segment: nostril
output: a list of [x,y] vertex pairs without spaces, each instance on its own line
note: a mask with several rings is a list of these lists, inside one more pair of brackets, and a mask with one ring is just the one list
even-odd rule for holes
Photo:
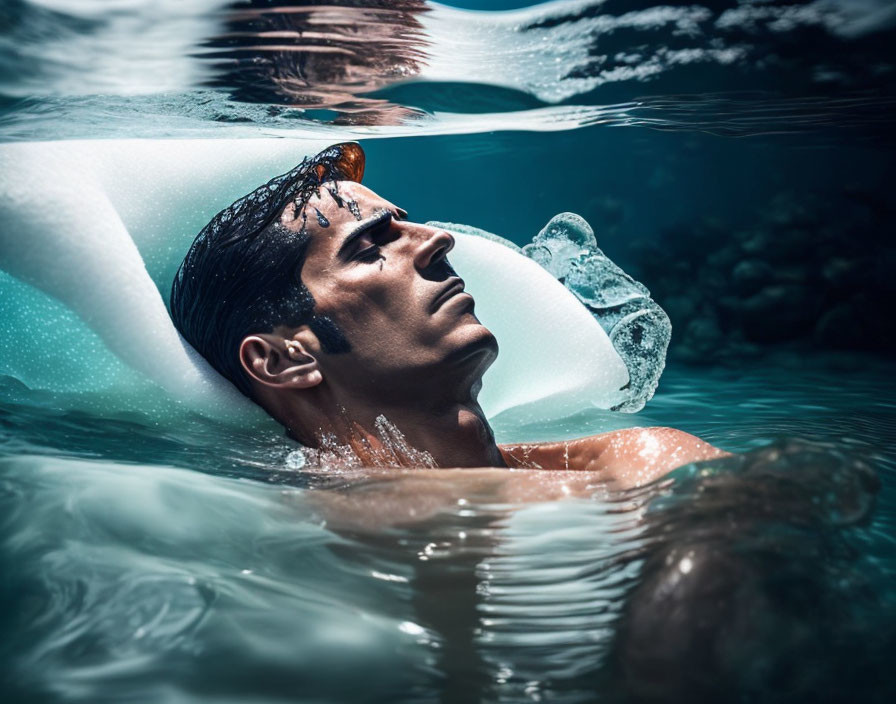
[[450,251],[454,248],[455,242],[455,238],[450,234],[446,232],[439,233],[443,236],[443,241],[439,249],[438,254],[439,258],[445,258]]
[[419,267],[424,268],[430,267],[438,262],[446,260],[447,254],[453,249],[455,242],[455,238],[449,233],[443,230],[434,230],[430,236],[423,241],[418,252],[417,262]]
[[446,260],[448,253],[454,248],[455,242],[455,238],[449,233],[443,230],[439,230],[434,236],[434,251],[431,259],[431,263],[438,261]]

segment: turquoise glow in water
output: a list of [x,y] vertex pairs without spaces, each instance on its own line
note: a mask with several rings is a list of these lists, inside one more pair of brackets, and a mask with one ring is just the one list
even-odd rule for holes
[[[96,330],[96,318],[49,296],[56,281],[14,277],[33,240],[0,223],[0,488],[3,686],[12,701],[561,701],[629,700],[890,701],[895,691],[887,660],[895,645],[896,401],[892,355],[892,184],[893,8],[888,2],[718,3],[558,2],[517,15],[472,13],[406,1],[403,17],[349,10],[345,25],[323,24],[321,44],[346,47],[345,27],[378,27],[377,52],[356,51],[334,76],[303,54],[304,84],[292,92],[263,72],[246,79],[247,65],[275,67],[274,51],[239,54],[262,41],[220,2],[136,4],[111,13],[98,2],[11,4],[0,34],[0,149],[14,142],[85,139],[113,153],[124,137],[142,157],[114,169],[104,187],[113,201],[131,204],[122,218],[162,296],[191,238],[209,216],[280,167],[329,142],[360,138],[368,155],[367,185],[409,210],[412,219],[465,222],[525,244],[556,212],[579,212],[593,224],[601,249],[646,284],[673,320],[669,362],[655,398],[634,416],[583,407],[550,422],[531,408],[492,419],[499,442],[569,438],[631,426],[677,426],[747,459],[677,471],[674,483],[616,496],[560,473],[514,472],[479,480],[408,473],[376,478],[298,471],[288,459],[295,448],[276,424],[260,416],[238,424],[202,415],[131,368]],[[186,177],[151,179],[164,139],[211,140],[197,173],[188,141],[176,153]],[[252,158],[221,177],[231,139],[280,138],[284,155]],[[45,242],[77,251],[64,210]],[[37,175],[52,211],[60,172],[50,163]],[[15,173],[5,171],[2,207],[15,214]],[[490,12],[523,3],[463,3]],[[99,282],[86,274],[80,284],[88,295]]]

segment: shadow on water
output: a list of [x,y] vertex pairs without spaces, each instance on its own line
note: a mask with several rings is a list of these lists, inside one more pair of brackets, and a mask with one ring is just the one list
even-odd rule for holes
[[748,698],[758,701],[890,701],[896,688],[884,662],[896,643],[896,602],[886,586],[892,578],[892,565],[882,569],[866,552],[872,509],[881,483],[869,464],[836,447],[787,441],[709,466],[682,468],[673,473],[672,486],[651,502],[646,518],[644,563],[640,580],[629,595],[621,617],[611,660],[624,690],[634,701],[671,701],[688,697],[716,701]]

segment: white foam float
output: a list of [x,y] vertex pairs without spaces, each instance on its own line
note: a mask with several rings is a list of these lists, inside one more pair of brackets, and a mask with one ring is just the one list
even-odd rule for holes
[[[0,268],[63,302],[80,316],[124,363],[152,379],[174,397],[207,414],[233,418],[250,411],[249,402],[211,368],[175,331],[160,291],[167,293],[176,267],[197,232],[218,210],[273,176],[294,166],[305,155],[319,151],[326,143],[277,139],[245,140],[127,140],[4,144],[0,148]],[[451,260],[476,299],[478,316],[496,333],[502,351],[486,376],[480,399],[487,416],[535,403],[541,418],[558,418],[590,405],[608,409],[623,400],[629,373],[601,327],[567,289],[534,262],[501,244],[460,233]]]

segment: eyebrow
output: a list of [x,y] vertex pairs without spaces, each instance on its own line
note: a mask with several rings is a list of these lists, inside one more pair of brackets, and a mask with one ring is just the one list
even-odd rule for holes
[[382,210],[367,220],[355,227],[344,239],[338,251],[338,256],[343,256],[350,247],[356,241],[367,232],[379,226],[392,220],[393,216],[389,210]]

